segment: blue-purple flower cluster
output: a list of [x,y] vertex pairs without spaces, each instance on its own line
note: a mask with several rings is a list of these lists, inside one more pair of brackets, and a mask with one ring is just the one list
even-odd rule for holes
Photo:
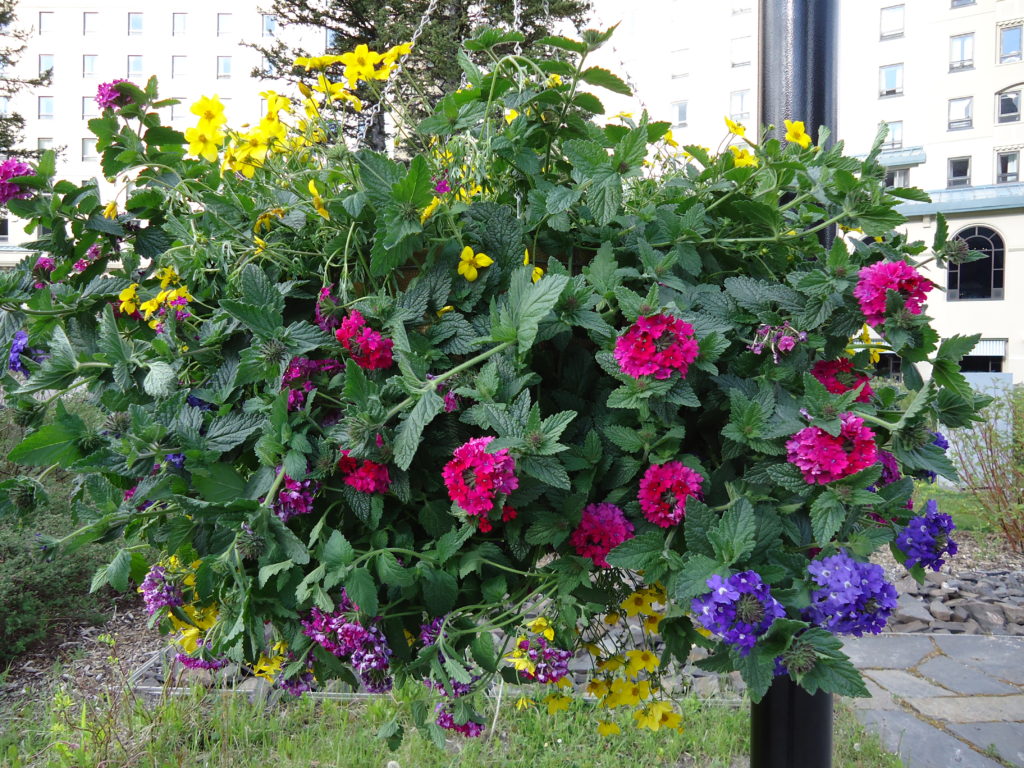
[[861,636],[866,632],[877,634],[883,630],[890,614],[897,607],[897,593],[894,587],[885,580],[882,567],[875,564],[856,561],[843,550],[827,558],[812,561],[808,566],[808,571],[819,588],[812,592],[810,605],[807,609],[807,619],[837,634],[850,634]]
[[742,656],[748,655],[759,637],[764,634],[776,619],[784,617],[785,612],[781,604],[771,595],[769,587],[756,572],[749,570],[732,575],[727,580],[716,574],[707,579],[706,583],[711,592],[694,599],[691,604],[691,609],[702,626],[720,636],[724,642],[737,648]]
[[149,571],[140,586],[140,590],[148,613],[152,615],[163,608],[183,606],[183,596],[179,585],[167,578],[166,569],[156,564]]
[[957,543],[950,537],[955,526],[950,515],[939,512],[936,500],[928,500],[925,505],[925,515],[911,518],[906,527],[896,536],[896,546],[908,556],[905,565],[908,569],[918,565],[938,571],[945,562],[944,555],[954,556],[958,550]]
[[312,670],[308,669],[298,674],[288,678],[279,678],[275,685],[294,697],[299,697],[303,694],[312,690],[315,680]]
[[305,634],[334,655],[349,662],[368,692],[381,693],[392,690],[393,680],[388,674],[392,652],[386,639],[379,627],[375,626],[366,627],[348,617],[356,608],[344,593],[334,613],[328,614],[315,607],[311,611],[310,618],[302,621]]
[[568,674],[568,665],[572,655],[572,651],[550,646],[545,636],[539,636],[531,638],[524,638],[520,640],[517,646],[534,665],[534,672],[529,672],[522,669],[519,674],[526,679],[546,684],[556,682]]
[[13,335],[11,347],[8,358],[8,364],[9,370],[25,375],[26,377],[30,376],[30,372],[25,363],[26,359],[38,362],[45,354],[41,350],[35,349],[28,350],[28,333],[24,330],[19,330]]

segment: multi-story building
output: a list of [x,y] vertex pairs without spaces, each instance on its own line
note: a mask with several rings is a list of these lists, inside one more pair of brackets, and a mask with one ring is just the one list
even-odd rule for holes
[[[87,128],[88,120],[99,115],[94,96],[100,83],[122,78],[143,86],[151,75],[158,76],[161,97],[180,99],[181,104],[168,110],[164,121],[181,131],[196,122],[188,107],[202,95],[219,95],[232,126],[256,122],[264,110],[262,92],[282,84],[252,77],[252,71],[267,68],[259,52],[243,43],[264,44],[285,33],[290,41],[300,40],[312,51],[324,50],[323,31],[280,29],[274,16],[260,12],[252,0],[174,0],[160,9],[128,0],[19,0],[17,26],[32,32],[17,67],[25,75],[52,69],[52,84],[0,104],[0,110],[17,112],[27,119],[23,142],[26,147],[59,150],[58,175],[71,180],[102,179],[95,139]],[[16,245],[27,238],[17,220],[0,222],[0,264],[11,264],[25,253]]]
[[[950,233],[986,255],[984,259],[946,269],[928,268],[928,275],[939,287],[930,294],[929,309],[942,336],[980,333],[983,339],[964,363],[965,370],[1008,372],[1018,381],[1024,380],[1024,184],[1019,171],[1024,144],[1021,99],[1024,88],[1024,0],[840,0],[837,133],[851,154],[866,154],[882,121],[890,127],[881,160],[887,167],[890,186],[917,186],[930,193],[932,203],[908,203],[899,209],[910,219],[904,228],[912,238],[933,242],[937,212],[946,216]],[[679,140],[718,148],[726,138],[723,115],[751,126],[758,121],[757,74],[758,2],[738,0],[700,7],[681,0],[649,0],[625,13],[617,0],[597,0],[597,16],[604,27],[622,21],[607,50],[599,52],[604,66],[629,72],[640,100],[655,118],[672,121]],[[622,98],[605,102],[611,111],[630,108]]]

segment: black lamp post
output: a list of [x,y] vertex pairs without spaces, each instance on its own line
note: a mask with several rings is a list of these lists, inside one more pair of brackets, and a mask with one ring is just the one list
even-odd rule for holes
[[[816,138],[817,129],[824,125],[834,134],[836,128],[838,0],[760,0],[760,121],[762,125],[775,125],[775,137],[782,139],[785,119],[804,121],[807,132]],[[821,692],[811,696],[784,675],[776,679],[762,700],[751,706],[751,768],[830,768],[832,748],[832,695]],[[828,245],[835,236],[834,227],[822,232],[822,242]]]

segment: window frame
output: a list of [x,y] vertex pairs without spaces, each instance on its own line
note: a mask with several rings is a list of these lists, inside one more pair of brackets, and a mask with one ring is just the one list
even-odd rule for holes
[[[53,148],[53,144],[54,140],[52,137],[37,137],[37,150],[44,151],[48,150]],[[44,145],[43,142],[48,142]]]
[[[946,301],[988,301],[1005,299],[1005,265],[1006,247],[1004,238],[991,227],[984,225],[971,225],[960,230],[951,239],[960,240],[970,245],[970,240],[983,238],[989,240],[990,248],[971,248],[983,252],[989,252],[986,258],[963,264],[950,263],[947,268],[947,280]],[[961,291],[963,272],[965,267],[971,270],[977,270],[986,260],[990,262],[989,296],[963,297]]]
[[[974,70],[974,32],[950,35],[949,72],[956,72]],[[962,58],[956,62],[953,57],[954,52],[953,47],[954,41],[963,38],[969,38],[970,42],[970,58]]]
[[[730,63],[732,68],[737,68],[751,65],[753,57],[752,48],[752,42],[753,38],[750,34],[745,36],[735,37],[730,39]],[[736,53],[744,53],[747,57],[745,61],[737,61]],[[741,46],[739,45],[740,41],[749,41]],[[742,51],[738,50],[742,47]]]
[[[128,27],[127,34],[130,36],[136,36],[144,34],[144,21],[143,12],[134,11],[136,12],[127,12],[127,21]],[[133,22],[133,21],[138,20],[138,29],[134,29]]]
[[[50,120],[54,119],[54,113],[55,101],[53,95],[41,95],[37,97],[37,119],[44,120]],[[47,100],[51,108],[49,114],[45,114],[42,109],[44,100]]]
[[[1007,64],[1018,63],[1024,60],[1024,24],[1014,24],[998,28],[997,54],[998,58],[997,64]],[[1003,38],[1004,34],[1014,30],[1016,31],[1018,40],[1016,50],[1008,54],[1004,52]]]
[[[971,174],[972,156],[956,156],[947,159],[947,189],[962,187],[971,187]],[[958,176],[953,176],[953,163],[962,161],[966,161],[966,175]]]
[[55,13],[52,11],[39,11],[37,21],[37,36],[42,36],[52,34],[53,30],[53,26],[55,19]]
[[[676,119],[673,123],[673,128],[682,127],[686,127],[688,124],[688,98],[673,101],[672,104],[674,116]],[[679,120],[679,107],[683,106],[683,120]]]
[[218,12],[216,15],[216,37],[225,37],[232,33],[233,25],[233,14],[229,12]]
[[[996,151],[995,178],[995,184],[1019,183],[1020,179],[1020,150],[1004,150],[1002,151]],[[1005,157],[1014,159],[1015,170],[1011,172],[1001,173],[1001,160]]]
[[[183,36],[187,34],[187,12],[172,12],[171,37]],[[181,21],[181,28],[179,31],[177,24],[179,18]]]
[[[98,62],[98,54],[82,54],[82,78],[92,78],[96,77],[96,66]],[[90,71],[86,67],[86,61],[91,59],[92,67]]]
[[[143,77],[145,72],[144,59],[143,55],[137,54],[129,54],[126,58],[126,77],[130,80],[134,77]],[[136,74],[132,72],[132,64],[133,60],[138,60],[139,64],[139,72]]]
[[[82,35],[93,35],[98,33],[99,12],[95,11],[83,11],[82,16]],[[94,24],[89,24],[91,20]]]
[[[886,169],[885,180],[885,186],[887,189],[896,188],[904,188],[910,186],[909,177],[910,166],[892,167]],[[889,182],[889,177],[892,173],[892,183]]]
[[[750,119],[751,109],[749,102],[752,93],[752,89],[748,88],[746,89],[741,89],[730,92],[730,119],[736,122],[741,122]],[[737,106],[735,102],[737,96],[741,97],[739,106],[742,108],[738,110],[734,109]]]
[[976,0],[951,0],[951,4],[950,8],[952,9],[974,5],[976,4]]
[[[973,129],[973,96],[951,98],[947,100],[947,130],[949,131]],[[966,102],[967,106],[966,113],[966,117],[960,118],[952,118],[954,102]]]
[[[261,37],[265,37],[276,38],[277,24],[277,18],[276,14],[265,14],[261,14]],[[271,20],[269,27],[269,35],[268,32],[268,19]]]
[[[879,39],[884,40],[897,39],[904,36],[905,26],[905,4],[901,3],[881,8],[879,22]],[[900,22],[898,30],[886,32],[883,22],[885,16],[885,12],[894,10],[895,9],[900,9]]]
[[[232,58],[229,54],[228,56],[216,56],[216,79],[232,79]],[[227,65],[226,69],[222,68],[222,62],[227,61]]]
[[[896,97],[904,95],[904,77],[905,71],[903,62],[893,63],[879,66],[879,81],[878,86],[879,94],[879,98]],[[887,89],[887,79],[886,74],[889,69],[897,73],[893,89]]]
[[[46,54],[40,53],[38,56],[39,76],[43,76],[48,71],[54,71],[54,54]],[[43,61],[44,57],[48,57],[50,66],[44,69],[43,66]]]
[[94,97],[90,96],[82,96],[82,120],[97,117],[100,115],[99,109]]
[[[996,94],[996,113],[995,117],[997,125],[1002,124],[1016,123],[1021,121],[1021,109],[1022,89],[1015,89],[1013,90],[1003,91]],[[1004,119],[1004,114],[1001,109],[1003,97],[1009,97],[1016,93],[1016,112],[1009,112],[1005,115],[1016,115],[1009,119]]]
[[[99,159],[99,154],[96,148],[97,140],[95,137],[85,137],[81,139],[81,162],[92,162]],[[92,153],[91,155],[87,154],[86,149],[87,145],[91,143]]]
[[[188,61],[187,63],[188,56],[183,54],[171,55],[171,78],[174,79],[182,78],[187,76]],[[178,64],[179,60],[182,64],[181,71],[179,71]]]
[[[904,120],[894,120],[892,121],[886,121],[889,131],[882,146],[883,151],[901,150],[903,146]],[[894,130],[894,125],[899,127]]]

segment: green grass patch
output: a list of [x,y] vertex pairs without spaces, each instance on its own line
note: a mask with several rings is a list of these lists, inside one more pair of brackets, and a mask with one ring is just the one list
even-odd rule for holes
[[916,510],[920,511],[928,499],[935,499],[941,512],[951,515],[958,529],[968,531],[974,531],[987,533],[993,530],[990,524],[985,520],[977,502],[970,493],[925,482],[920,481],[915,483],[914,502]]

